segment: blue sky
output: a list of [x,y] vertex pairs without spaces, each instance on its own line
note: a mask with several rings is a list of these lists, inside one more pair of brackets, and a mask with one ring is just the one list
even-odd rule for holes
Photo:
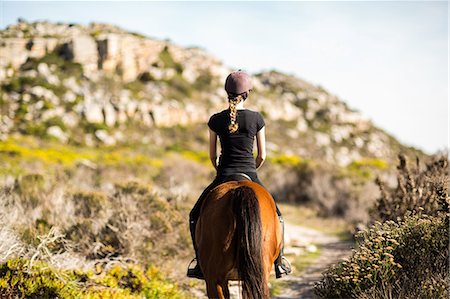
[[31,2],[1,1],[0,6],[0,28],[4,28],[21,17],[29,21],[40,20],[60,21],[87,24],[92,21],[113,23],[126,29],[161,39],[168,38],[180,46],[200,46],[232,68],[240,68],[253,72],[275,69],[288,73],[322,86],[371,119],[377,125],[392,134],[405,144],[416,146],[430,153],[448,148],[449,119],[448,92],[448,3],[443,2],[179,2]]

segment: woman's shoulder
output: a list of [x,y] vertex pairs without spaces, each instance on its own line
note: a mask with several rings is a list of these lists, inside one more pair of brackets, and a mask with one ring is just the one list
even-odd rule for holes
[[249,113],[255,114],[259,114],[261,113],[255,110],[247,109],[243,109]]
[[226,115],[228,115],[229,110],[228,109],[224,109],[226,110],[223,110],[219,112],[215,113],[210,116],[210,119],[212,119]]
[[262,114],[258,111],[247,109],[243,110],[248,114],[254,117],[261,118],[262,118]]
[[261,113],[257,111],[249,110],[248,109],[250,117],[252,123],[256,124],[257,130],[258,131],[263,127],[265,126],[265,122],[263,117]]
[[222,110],[224,111],[217,112],[210,116],[208,123],[209,127],[213,129],[214,131],[218,130],[218,126],[222,126],[220,125],[225,122],[228,115],[227,112],[227,110]]

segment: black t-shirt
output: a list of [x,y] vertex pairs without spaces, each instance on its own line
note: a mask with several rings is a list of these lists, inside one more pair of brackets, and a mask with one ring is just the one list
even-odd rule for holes
[[233,133],[229,133],[228,127],[230,123],[230,110],[228,109],[215,114],[210,117],[208,124],[209,128],[219,135],[222,151],[219,159],[218,172],[219,175],[227,175],[239,172],[256,172],[255,160],[253,154],[253,149],[254,139],[258,131],[264,127],[265,123],[260,113],[246,109],[241,110],[237,110],[237,115],[236,119],[239,126],[237,132]]

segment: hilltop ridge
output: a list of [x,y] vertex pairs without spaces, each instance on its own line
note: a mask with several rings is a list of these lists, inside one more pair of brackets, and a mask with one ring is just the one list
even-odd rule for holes
[[[150,128],[157,129],[181,126],[190,127],[206,123],[209,116],[217,110],[226,108],[226,100],[223,83],[228,73],[232,70],[219,60],[200,48],[184,48],[176,45],[167,40],[159,40],[128,32],[113,25],[93,23],[88,26],[41,21],[29,23],[22,20],[0,32],[1,41],[0,48],[1,109],[0,136],[4,139],[12,133],[28,134],[54,138],[64,142],[93,145],[99,142],[110,145],[126,142],[142,141],[142,132]],[[296,77],[273,70],[253,75],[254,90],[248,102],[249,108],[256,109],[262,112],[269,126],[269,152],[300,156],[306,159],[322,159],[340,165],[347,165],[353,161],[368,158],[374,158],[394,161],[399,150],[421,152],[402,145],[394,138],[374,125],[359,112],[349,108],[344,102],[321,87],[316,86]],[[146,136],[145,141],[163,145],[171,141],[157,140],[157,134]]]

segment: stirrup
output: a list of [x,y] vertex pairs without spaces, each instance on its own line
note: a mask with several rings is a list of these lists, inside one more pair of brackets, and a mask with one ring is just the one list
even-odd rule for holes
[[282,256],[280,256],[280,260],[275,264],[275,271],[276,277],[277,279],[289,274],[292,273],[292,270],[290,262],[288,261],[286,257]]
[[[198,263],[196,258],[195,258],[189,263],[187,273],[187,277],[200,279],[204,279],[204,276],[202,271]],[[192,269],[191,266],[194,261],[196,262],[196,264]]]

